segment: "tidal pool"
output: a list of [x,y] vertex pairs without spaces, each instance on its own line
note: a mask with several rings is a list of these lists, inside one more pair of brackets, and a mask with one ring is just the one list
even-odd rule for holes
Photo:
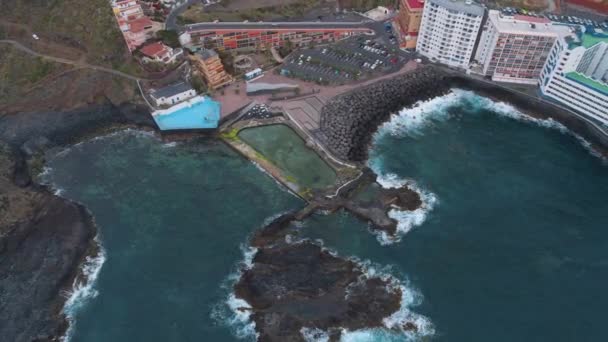
[[252,147],[273,163],[279,168],[290,178],[300,185],[310,188],[318,189],[332,186],[336,181],[336,174],[332,168],[311,149],[307,147],[305,143],[290,127],[281,124],[249,128],[243,130],[238,134],[241,139]]

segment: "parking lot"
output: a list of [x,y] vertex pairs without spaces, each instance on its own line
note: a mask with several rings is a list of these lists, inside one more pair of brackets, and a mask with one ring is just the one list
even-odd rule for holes
[[353,37],[335,44],[297,51],[287,58],[281,69],[281,74],[287,76],[327,85],[343,84],[360,80],[368,79],[374,76],[393,72],[398,70],[407,62],[407,58],[399,54],[398,50],[384,43],[382,39],[362,35],[357,37]]

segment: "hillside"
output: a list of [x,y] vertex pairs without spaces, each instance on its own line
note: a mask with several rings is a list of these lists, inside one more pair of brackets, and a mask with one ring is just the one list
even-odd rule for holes
[[[39,53],[108,67],[136,75],[142,74],[141,67],[132,61],[115,21],[108,1],[104,0],[79,1],[75,0],[14,0],[0,2],[0,39],[14,40]],[[17,50],[8,44],[0,44],[0,113],[25,110],[70,109],[109,98],[113,101],[123,102],[131,99],[133,82],[119,79],[88,70],[69,71],[72,66],[46,61]],[[127,90],[125,96],[117,96],[123,88]],[[41,40],[32,39],[34,32]],[[79,89],[74,88],[75,83],[79,85]],[[44,101],[36,101],[32,99],[44,99]]]

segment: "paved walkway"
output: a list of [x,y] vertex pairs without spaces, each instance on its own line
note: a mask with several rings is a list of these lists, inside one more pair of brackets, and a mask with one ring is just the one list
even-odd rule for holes
[[136,81],[143,80],[147,79],[135,76],[113,69],[100,66],[92,65],[84,62],[80,60],[74,60],[42,54],[35,51],[14,40],[0,40],[0,43],[9,44],[13,45],[17,49],[28,54],[59,63],[71,65],[81,68],[86,68],[99,71],[108,73]]

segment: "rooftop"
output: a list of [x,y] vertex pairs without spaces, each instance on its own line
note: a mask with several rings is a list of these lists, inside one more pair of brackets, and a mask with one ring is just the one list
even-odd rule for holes
[[188,83],[181,81],[158,89],[152,92],[150,95],[155,98],[169,97],[188,91],[194,89]]
[[206,60],[210,58],[218,56],[217,55],[217,54],[214,50],[210,49],[202,49],[196,52],[196,54],[200,56],[203,60]]
[[468,0],[428,0],[428,2],[432,3],[447,9],[455,11],[469,14],[477,16],[483,16],[485,12],[485,8],[481,5],[475,2]]
[[522,15],[508,16],[503,14],[496,10],[490,10],[488,17],[492,24],[497,28],[499,32],[506,33],[555,37],[565,37],[571,35],[572,31],[570,27],[563,25],[555,25],[550,21],[544,18],[540,18]]
[[208,31],[219,31],[223,30],[238,31],[269,30],[275,31],[292,30],[312,31],[317,30],[369,30],[369,25],[363,22],[216,22],[203,22],[193,24],[185,25],[185,32]]
[[422,9],[424,6],[424,0],[404,0],[404,1],[410,9]]
[[135,33],[139,32],[143,30],[147,27],[151,27],[153,24],[151,20],[147,17],[142,17],[130,21],[128,22],[130,29],[130,31]]
[[548,19],[543,17],[537,17],[525,15],[516,14],[514,17],[515,20],[520,20],[529,22],[534,23],[548,23],[552,22]]
[[608,85],[599,81],[595,80],[577,72],[570,72],[565,74],[566,78],[570,79],[601,93],[608,96]]
[[160,42],[156,42],[145,46],[141,49],[141,52],[145,55],[149,57],[155,57],[160,54],[165,52],[168,49],[165,45]]

